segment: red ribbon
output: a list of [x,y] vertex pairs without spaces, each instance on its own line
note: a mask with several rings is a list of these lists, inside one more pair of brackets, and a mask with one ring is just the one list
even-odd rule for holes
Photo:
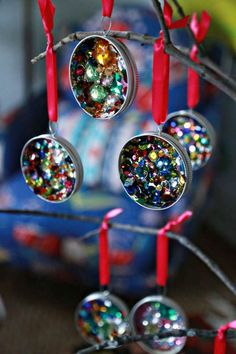
[[[209,29],[211,18],[206,11],[203,11],[201,15],[200,21],[198,21],[197,15],[198,14],[194,13],[191,20],[190,27],[193,33],[198,44],[202,42],[206,36]],[[199,102],[200,98],[200,78],[198,74],[190,67],[188,70],[188,107],[192,109],[196,107]],[[199,63],[198,56],[198,49],[196,45],[193,45],[192,49],[190,53],[190,57],[194,62]]]
[[53,50],[53,46],[54,42],[53,38],[52,31],[54,24],[54,20],[55,8],[51,0],[38,0],[38,4],[40,9],[42,20],[43,25],[47,40],[46,59],[46,70],[47,92],[48,112],[49,120],[55,122],[56,122],[58,118],[58,99],[57,76],[56,55]]
[[[153,51],[153,70],[152,93],[152,112],[155,122],[159,125],[164,123],[166,119],[168,111],[168,100],[169,78],[169,70],[170,62],[169,55],[165,53],[164,42],[164,36],[162,31],[160,31],[160,38],[155,41]],[[163,10],[165,22],[169,30],[176,29],[186,27],[189,18],[188,16],[172,23],[173,11],[171,7],[166,0],[164,2],[164,10]]]
[[181,224],[187,220],[192,216],[192,212],[190,211],[185,211],[185,212],[175,219],[170,221],[162,228],[158,231],[157,237],[157,241],[156,246],[157,246],[156,253],[157,254],[156,261],[156,279],[157,285],[164,287],[165,287],[167,282],[168,276],[168,271],[169,249],[169,240],[166,234],[167,234],[168,231],[172,231],[176,226],[180,226]]
[[225,354],[226,350],[226,342],[225,333],[226,333],[228,329],[233,328],[231,329],[236,329],[236,321],[233,321],[221,327],[218,330],[217,336],[215,337],[214,344],[214,354]]
[[110,219],[115,217],[120,214],[124,210],[120,208],[115,208],[117,209],[113,209],[106,214],[104,218],[100,228],[99,239],[99,278],[100,286],[108,286],[110,281],[110,275],[109,256],[109,249],[108,234],[109,226],[108,224]]
[[111,18],[114,4],[114,0],[102,0],[102,15],[103,17],[107,17]]

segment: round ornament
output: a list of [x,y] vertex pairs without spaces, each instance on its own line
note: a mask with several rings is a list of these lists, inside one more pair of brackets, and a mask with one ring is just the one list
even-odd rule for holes
[[135,202],[144,207],[155,210],[163,210],[172,206],[179,200],[187,189],[192,179],[192,172],[190,160],[184,149],[175,139],[168,135],[163,133],[146,133],[132,138],[123,146],[119,158],[119,173],[122,184],[126,192]]
[[100,343],[106,340],[114,341],[117,336],[127,334],[128,328],[128,320],[127,322],[128,309],[124,303],[117,297],[111,294],[107,291],[102,292],[98,292],[91,294],[84,299],[78,306],[75,314],[76,326],[79,332],[87,342],[93,344]]
[[186,150],[190,158],[193,170],[197,170],[205,165],[208,161],[212,154],[214,148],[215,142],[215,134],[214,130],[212,126],[203,116],[196,112],[191,110],[189,111],[181,111],[175,112],[169,115],[163,127],[163,132],[167,133],[176,139]]
[[[185,315],[179,306],[175,302],[168,298],[161,296],[148,296],[138,302],[133,308],[130,314],[130,323],[132,330],[135,335],[145,335],[158,334],[168,330],[169,331],[173,330],[186,329],[187,324]],[[164,353],[167,354],[175,354],[181,351],[184,346],[186,341],[186,337],[169,337],[162,339],[150,339],[139,342],[140,346],[149,353],[160,354]]]
[[78,189],[81,186],[83,178],[83,167],[79,156],[77,152],[71,144],[63,138],[48,134],[44,134],[33,138],[27,142],[23,148],[21,155],[21,167],[24,178],[30,189],[40,198],[49,202],[63,202],[69,199]]
[[125,45],[119,41],[108,36],[91,35],[81,40],[73,51],[70,61],[70,82],[72,91],[76,100],[82,109],[89,115],[94,118],[101,119],[111,119],[131,105],[135,97],[137,90],[137,69],[133,58]]

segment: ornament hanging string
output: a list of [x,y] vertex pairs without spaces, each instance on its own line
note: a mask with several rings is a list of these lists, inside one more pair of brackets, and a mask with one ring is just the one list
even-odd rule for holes
[[51,0],[38,0],[38,3],[42,19],[42,21],[47,40],[46,59],[46,74],[47,88],[47,92],[48,112],[49,120],[53,122],[57,122],[58,118],[58,95],[57,74],[56,55],[53,49],[54,41],[52,33],[54,22],[55,8]]
[[[168,112],[168,100],[169,78],[170,59],[168,54],[165,53],[164,42],[164,36],[163,31],[160,31],[160,36],[155,42],[153,48],[153,62],[152,85],[152,114],[155,122],[159,125],[164,123],[166,119]],[[189,16],[184,17],[184,18],[172,23],[173,11],[169,3],[165,0],[164,3],[164,10],[163,10],[165,22],[169,30],[183,28],[188,24]]]
[[113,10],[114,2],[114,0],[102,0],[102,16],[105,17],[111,18]]
[[103,288],[108,286],[110,282],[110,278],[109,251],[109,245],[108,236],[109,224],[108,224],[110,219],[115,217],[119,215],[119,214],[123,212],[123,209],[119,208],[115,208],[117,209],[113,209],[106,214],[101,225],[99,235],[99,277],[100,287]]
[[226,336],[225,336],[228,329],[236,329],[236,321],[232,321],[232,322],[220,327],[217,332],[217,336],[215,337],[214,344],[214,354],[225,354],[226,352]]
[[[198,14],[194,13],[191,20],[190,27],[195,37],[197,43],[200,44],[204,40],[206,36],[210,26],[211,18],[207,12],[203,11],[201,15],[200,21],[198,21],[197,15]],[[188,71],[188,90],[187,94],[188,98],[188,108],[193,109],[198,105],[200,98],[200,77],[193,69],[189,68]],[[197,45],[193,45],[190,54],[190,59],[199,64],[198,53],[198,49]]]
[[157,285],[161,287],[165,287],[167,282],[168,276],[168,272],[169,250],[169,240],[167,236],[167,232],[171,231],[180,225],[187,220],[192,216],[192,212],[190,211],[185,211],[185,212],[175,219],[170,221],[162,228],[158,231],[157,237],[156,248],[157,246],[156,253],[156,281]]

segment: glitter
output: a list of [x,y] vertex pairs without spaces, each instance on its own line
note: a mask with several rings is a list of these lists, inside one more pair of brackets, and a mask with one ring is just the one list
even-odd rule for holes
[[119,159],[119,168],[120,178],[126,192],[134,201],[141,205],[151,209],[164,209],[171,206],[178,201],[184,192],[188,182],[185,162],[183,156],[180,151],[175,148],[171,143],[161,136],[149,135],[140,135],[129,140],[122,149]]
[[175,138],[186,150],[190,158],[193,170],[197,170],[203,166],[207,163],[212,154],[214,141],[214,132],[212,127],[209,122],[207,122],[205,118],[194,112],[187,112],[185,113],[181,112],[177,112],[170,115],[163,127],[163,132],[169,134]]
[[[61,143],[59,138],[55,139],[48,135],[43,135],[30,140],[25,146],[22,152],[21,158],[22,172],[26,182],[32,191],[44,200],[52,202],[60,202],[69,198],[75,191],[79,185],[78,185],[76,169],[76,165],[77,161],[81,170],[80,183],[83,175],[82,166],[76,152],[72,152],[72,148],[71,146],[69,152],[66,147]],[[78,161],[74,159],[76,155]]]
[[[161,296],[149,296],[138,302],[131,311],[130,320],[133,331],[135,335],[141,335],[156,334],[160,333],[164,330],[177,330],[186,328],[186,323],[185,316],[176,303],[169,299]],[[156,353],[176,354],[181,351],[184,346],[186,341],[186,337],[170,337],[159,340],[161,339],[155,338],[139,342],[145,351]],[[176,315],[175,319],[170,318],[173,309]]]
[[189,148],[190,153],[191,152],[195,152],[196,151],[196,147],[194,145],[190,145]]
[[128,326],[126,319],[128,311],[124,303],[119,299],[113,295],[109,294],[99,293],[94,293],[85,298],[79,305],[75,312],[76,324],[77,328],[81,334],[88,342],[93,344],[102,342],[105,340],[115,340],[116,337],[122,335],[127,334]]
[[[132,85],[136,92],[136,69],[134,61],[126,49],[123,49],[124,45],[117,40],[111,38],[96,36],[89,36],[81,41],[77,46],[73,52],[70,64],[70,80],[73,93],[78,103],[84,111],[94,118],[109,119],[131,104],[135,96],[132,90],[127,90],[128,84]],[[121,57],[124,56],[126,60]]]

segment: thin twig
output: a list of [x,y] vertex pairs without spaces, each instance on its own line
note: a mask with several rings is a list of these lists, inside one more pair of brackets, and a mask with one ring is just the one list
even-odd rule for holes
[[[192,30],[191,29],[189,22],[187,25],[187,30],[189,35],[193,42],[197,47],[199,51],[199,54],[204,57],[206,56],[206,52],[204,47],[203,45],[198,43]],[[172,0],[172,1],[174,4],[180,17],[183,18],[186,16],[186,15],[183,9],[179,3],[178,0]]]
[[[114,341],[105,341],[100,344],[97,344],[80,350],[75,353],[77,354],[87,354],[91,353],[95,351],[100,351],[104,349],[115,349],[122,345],[125,345],[131,343],[143,341],[157,340],[172,337],[198,337],[206,339],[214,339],[217,334],[217,330],[196,329],[188,329],[184,330],[184,329],[168,331],[164,331],[161,333],[156,334],[136,335],[125,335],[121,337],[116,337]],[[236,339],[236,331],[231,329],[225,333],[227,339]]]
[[[185,237],[174,233],[168,232],[167,235],[168,237],[177,241],[183,246],[189,250],[202,261],[207,265],[207,266],[222,282],[235,296],[236,294],[236,287],[233,283],[217,264],[207,256],[195,245],[191,241]],[[69,214],[49,212],[34,210],[0,209],[0,213],[10,214],[25,215],[30,215],[39,217],[43,217],[58,218],[68,220],[73,220],[90,223],[101,224],[103,219],[97,217],[81,215],[73,214]],[[152,235],[156,236],[159,230],[158,229],[139,226],[127,224],[118,223],[109,223],[109,227],[125,231],[142,234],[148,235]],[[92,232],[88,233],[81,237],[88,239],[88,238],[94,236],[98,233],[98,229],[90,231]],[[78,242],[82,241],[78,237]]]
[[231,281],[228,277],[221,269],[216,262],[211,259],[201,250],[194,244],[188,239],[186,237],[169,232],[168,237],[177,241],[183,246],[193,253],[196,256],[217,276],[231,292],[235,295],[236,295],[236,287]]
[[[199,51],[200,62],[217,73],[222,79],[226,84],[230,84],[236,91],[236,81],[235,81],[220,69],[220,67],[215,64],[208,56],[205,48],[203,44],[199,44],[197,41],[193,32],[191,29],[190,24],[187,24],[187,30],[191,39],[197,47]],[[180,17],[183,18],[186,16],[184,10],[179,3],[178,0],[172,0],[175,6]]]
[[[128,31],[109,31],[109,36],[116,38],[120,38],[130,40],[141,42],[143,44],[153,44],[157,38],[155,37],[139,33],[132,32]],[[83,39],[84,38],[91,35],[104,35],[104,31],[82,32],[78,31],[68,35],[53,46],[53,50],[56,51],[65,45],[72,42]],[[31,58],[31,63],[34,64],[38,62],[40,60],[46,57],[46,51],[44,51],[37,56],[32,59]]]
[[155,7],[160,25],[164,35],[165,50],[169,55],[174,57],[180,61],[193,69],[204,79],[211,83],[218,88],[228,95],[236,101],[236,83],[234,80],[232,84],[232,82],[220,76],[218,72],[209,67],[204,66],[206,65],[196,63],[190,59],[188,55],[176,48],[170,40],[169,31],[166,25],[162,9],[158,0],[152,0]]
[[[191,60],[187,54],[185,54],[186,50],[181,50],[176,47],[171,43],[165,44],[165,48],[167,53],[186,65],[192,68],[204,79],[211,83],[234,100],[236,101],[236,81],[232,79],[228,78],[227,74],[222,75],[218,74],[221,72],[219,68],[216,70],[210,67],[209,63],[202,61],[202,63],[198,64]],[[115,31],[111,31],[109,34],[111,37],[120,38],[137,41],[144,44],[153,44],[157,38],[152,36],[131,32]],[[60,48],[64,45],[69,43],[83,38],[90,35],[100,35],[104,33],[99,31],[97,32],[76,32],[71,34],[64,38],[53,47],[54,51],[58,50]],[[32,63],[35,63],[41,59],[45,58],[47,52],[43,52],[31,60]],[[166,37],[167,32],[164,32]]]

